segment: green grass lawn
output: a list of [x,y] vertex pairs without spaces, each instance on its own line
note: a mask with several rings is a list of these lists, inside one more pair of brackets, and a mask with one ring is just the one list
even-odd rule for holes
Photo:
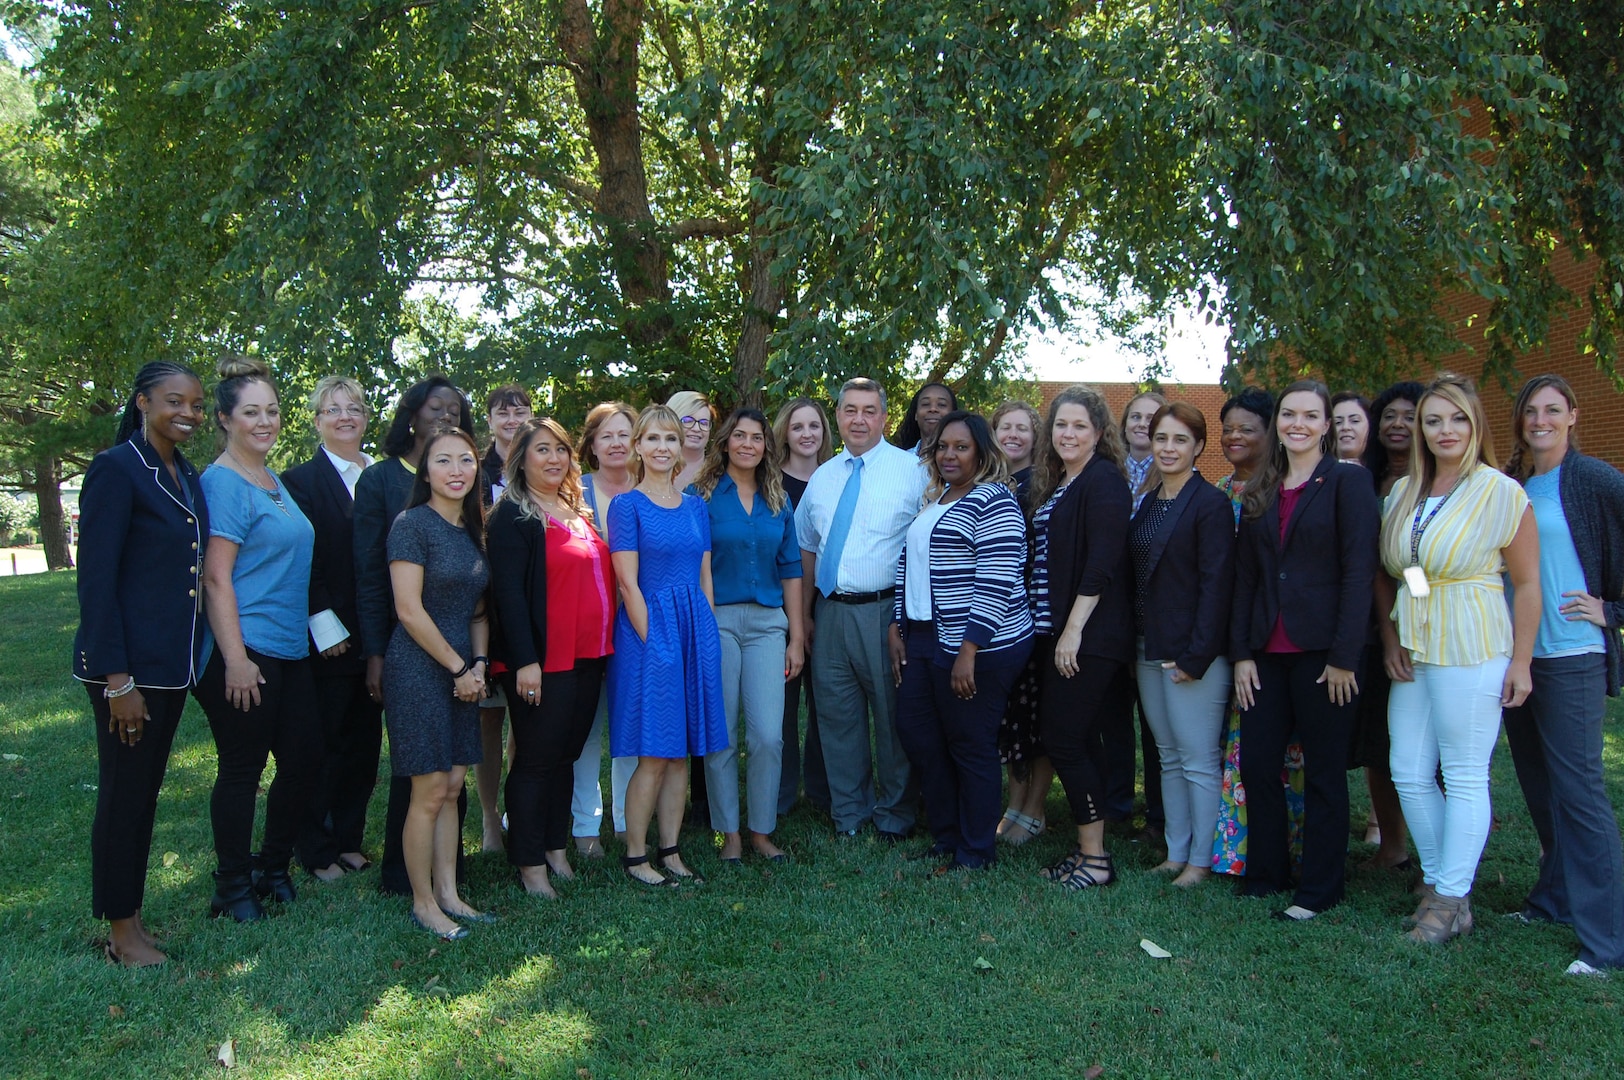
[[[1352,871],[1348,902],[1309,925],[1284,925],[1268,918],[1276,903],[1237,899],[1223,881],[1184,894],[1145,872],[1158,853],[1113,839],[1122,883],[1101,891],[1067,894],[1034,875],[1066,847],[1071,824],[1057,787],[1049,803],[1054,830],[981,875],[934,878],[928,864],[868,839],[837,845],[815,813],[799,807],[778,833],[794,863],[723,870],[702,834],[685,838],[709,884],[664,893],[633,887],[611,863],[595,863],[551,905],[525,897],[500,857],[472,856],[468,897],[503,920],[449,946],[409,927],[406,901],[377,896],[373,871],[324,886],[302,876],[300,902],[251,927],[209,919],[211,741],[200,710],[188,710],[161,799],[145,915],[175,959],[166,969],[134,972],[108,966],[96,945],[102,928],[89,917],[88,836],[97,763],[86,699],[67,671],[76,612],[71,574],[0,580],[0,1047],[0,1077],[161,1077],[213,1074],[219,1044],[234,1038],[240,1076],[466,1076],[617,1077],[1080,1076],[1097,1063],[1105,1076],[1617,1076],[1624,1067],[1624,983],[1563,977],[1576,945],[1568,930],[1505,921],[1533,880],[1536,847],[1503,745],[1495,760],[1496,830],[1478,875],[1475,934],[1440,948],[1415,947],[1399,933],[1409,882],[1387,872]],[[1615,709],[1607,740],[1614,806],[1624,807],[1624,715]],[[380,785],[367,846],[376,855],[384,792]],[[1139,949],[1141,937],[1160,943],[1174,958],[1155,961]],[[1355,821],[1366,804],[1355,774]],[[466,839],[477,848],[477,806]]]

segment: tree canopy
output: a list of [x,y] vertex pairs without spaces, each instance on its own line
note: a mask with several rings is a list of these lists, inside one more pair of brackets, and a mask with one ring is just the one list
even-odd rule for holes
[[[689,385],[729,403],[830,385],[861,371],[896,384],[920,370],[973,391],[1010,370],[1010,340],[1083,307],[1129,322],[1186,302],[1228,326],[1235,374],[1273,380],[1306,366],[1367,386],[1459,347],[1462,330],[1442,300],[1461,289],[1494,301],[1485,360],[1506,371],[1563,304],[1588,301],[1597,359],[1611,371],[1624,299],[1624,47],[1614,3],[1450,0],[1009,1],[868,0],[210,0],[7,3],[10,19],[52,19],[56,33],[34,69],[62,180],[61,221],[37,250],[18,308],[39,361],[77,372],[85,394],[113,401],[134,365],[157,356],[205,358],[226,347],[264,350],[296,386],[334,370],[392,385],[409,372],[438,367],[477,387],[511,379],[548,387],[562,410],[614,393],[643,400]],[[1595,257],[1598,286],[1585,298],[1566,297],[1549,272],[1558,241]]]

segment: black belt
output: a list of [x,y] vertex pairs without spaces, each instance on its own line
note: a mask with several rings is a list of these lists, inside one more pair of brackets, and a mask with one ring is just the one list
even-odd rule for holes
[[843,593],[839,592],[824,596],[823,599],[837,603],[853,605],[864,604],[893,598],[895,594],[895,587],[877,591],[856,593],[847,592]]

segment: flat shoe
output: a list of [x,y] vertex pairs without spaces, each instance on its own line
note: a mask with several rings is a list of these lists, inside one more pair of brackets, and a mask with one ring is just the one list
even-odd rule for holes
[[679,882],[676,878],[668,876],[662,871],[658,871],[661,875],[658,881],[649,881],[637,876],[631,872],[633,867],[649,863],[649,858],[646,854],[638,857],[622,856],[621,861],[626,876],[635,883],[651,888],[674,888],[679,886]]
[[422,922],[415,912],[410,912],[409,918],[412,924],[418,928],[434,935],[447,942],[457,941],[469,936],[469,930],[463,926],[457,926],[454,930],[443,932],[437,931]]
[[363,856],[359,864],[346,860],[342,855],[337,858],[336,862],[347,872],[361,872],[367,870],[372,866],[372,862]]
[[482,924],[493,924],[499,922],[499,917],[492,913],[484,912],[469,914],[459,914],[446,911],[442,906],[441,911],[448,917],[465,923]]

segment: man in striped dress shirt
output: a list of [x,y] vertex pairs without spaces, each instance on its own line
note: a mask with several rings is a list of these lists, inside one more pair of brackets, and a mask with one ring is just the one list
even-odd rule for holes
[[[887,650],[896,568],[907,530],[921,503],[926,477],[915,455],[885,442],[886,401],[883,388],[872,379],[856,378],[843,385],[836,404],[836,423],[845,449],[813,474],[795,515],[806,578],[817,586],[806,590],[808,637],[817,632],[810,666],[831,796],[831,812],[837,834],[851,836],[872,819],[882,839],[897,841],[911,834],[916,818],[916,787],[894,727],[895,693]],[[875,753],[870,753],[870,715]]]

